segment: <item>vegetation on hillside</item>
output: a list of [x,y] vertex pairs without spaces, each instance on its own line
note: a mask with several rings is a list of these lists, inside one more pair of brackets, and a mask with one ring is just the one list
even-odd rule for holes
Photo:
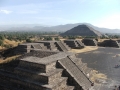
[[[27,43],[34,42],[40,40],[52,40],[52,35],[58,35],[58,32],[0,32],[0,49],[9,48],[16,46],[20,43],[25,42],[29,42]],[[59,40],[60,39],[56,37],[55,40]]]
[[[61,39],[57,36],[61,33],[55,32],[37,32],[31,31],[33,32],[0,32],[0,49],[15,47],[16,46],[20,43],[25,42],[29,42],[27,43],[31,42],[34,42],[40,40],[57,40]],[[68,36],[63,36],[64,39],[75,39],[90,38],[97,38],[99,37],[91,36],[74,36],[70,35]],[[107,34],[98,38],[103,39],[116,39],[120,38],[120,35],[117,35]]]

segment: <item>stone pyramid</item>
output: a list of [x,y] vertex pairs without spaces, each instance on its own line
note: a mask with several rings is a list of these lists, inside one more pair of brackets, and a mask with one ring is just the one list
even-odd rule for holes
[[78,35],[81,36],[102,36],[102,33],[101,33],[93,28],[87,25],[86,25],[82,24],[84,25],[79,25],[69,30],[64,33],[60,34],[63,36],[67,35],[74,36]]

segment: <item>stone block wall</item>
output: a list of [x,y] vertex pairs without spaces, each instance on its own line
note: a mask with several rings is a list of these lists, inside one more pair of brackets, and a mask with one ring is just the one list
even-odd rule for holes
[[107,47],[114,47],[119,48],[120,46],[119,41],[111,40],[106,40],[98,44],[98,46]]
[[89,46],[97,46],[97,41],[94,39],[86,39],[86,38],[82,40],[82,43],[84,43],[84,45]]

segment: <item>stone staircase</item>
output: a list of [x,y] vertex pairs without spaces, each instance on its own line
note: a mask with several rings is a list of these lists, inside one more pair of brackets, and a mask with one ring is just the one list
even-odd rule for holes
[[43,45],[45,44],[39,43],[33,43],[35,44],[31,44],[31,47],[35,49],[39,49],[46,50],[47,48]]
[[55,46],[56,41],[39,41],[41,42],[36,42],[42,44],[46,47],[47,50],[55,51],[59,51],[56,46],[56,44]]
[[65,42],[61,40],[60,42],[66,47],[68,51],[72,49],[65,43],[63,43]]
[[80,48],[84,48],[85,45],[79,40],[76,40],[76,42]]
[[[25,54],[15,60],[14,61],[7,64],[0,65],[0,90],[87,90],[91,88],[91,85],[92,83],[87,75],[89,73],[86,73],[88,69],[86,63],[82,63],[81,59],[75,58],[75,55],[73,53],[67,52],[62,52],[44,51],[33,51],[29,53],[27,53]],[[70,56],[72,55],[74,56]]]
[[74,40],[64,40],[64,41],[69,47],[73,48],[78,47],[78,44],[74,42],[76,41]]
[[88,76],[89,80],[91,77],[92,73],[92,69],[87,67],[87,63],[83,63],[81,60],[81,58],[76,58],[76,56],[74,55],[70,55],[72,56],[67,56],[78,66],[79,70],[80,68],[82,72],[87,76]]
[[49,43],[51,44],[47,45],[47,48],[53,51],[57,51],[57,46],[56,48],[55,43]]
[[27,53],[28,53],[32,50],[47,50],[47,47],[43,45],[45,44],[40,43],[23,43],[25,44],[21,44],[17,46],[15,51],[13,52],[16,53],[20,54]]
[[42,50],[47,50],[47,48],[48,47],[44,46],[45,45],[41,43],[40,45],[42,48]]
[[29,53],[31,49],[31,44],[21,44],[17,46],[15,51],[13,52],[15,53],[19,53],[17,54],[21,53],[19,54],[24,53]]
[[55,43],[57,48],[58,48],[59,51],[66,51],[70,50],[69,46],[68,48],[66,44],[66,46],[60,41],[59,41]]
[[[48,62],[47,63],[44,59],[46,58],[43,58],[43,60],[40,60],[40,58],[34,56],[34,59],[29,56],[27,57],[22,57],[22,59],[16,60],[15,63],[9,64],[11,65],[4,68],[5,67],[0,67],[0,90],[73,90],[74,88],[74,86],[71,86],[67,85],[67,77],[62,77],[62,75],[63,69],[56,68],[56,59],[54,62],[51,55],[50,59],[52,59]],[[11,67],[15,66],[14,67],[14,68]],[[14,65],[15,64],[17,65]]]
[[75,90],[87,90],[91,88],[92,83],[89,78],[88,78],[86,74],[83,74],[85,73],[81,70],[82,69],[78,67],[69,57],[69,56],[63,59],[58,61],[58,66],[59,68],[63,68],[64,70],[64,75],[68,77],[68,82],[71,82],[68,84],[75,86]]
[[84,46],[84,44],[78,40],[74,40],[70,39],[72,40],[64,40],[65,43],[70,47],[74,49],[75,48],[83,48]]
[[94,39],[84,38],[82,41],[83,44],[84,42],[84,45],[89,46],[97,46],[98,42]]
[[35,49],[41,49],[43,48],[39,45],[41,44],[35,44],[30,46],[33,47]]

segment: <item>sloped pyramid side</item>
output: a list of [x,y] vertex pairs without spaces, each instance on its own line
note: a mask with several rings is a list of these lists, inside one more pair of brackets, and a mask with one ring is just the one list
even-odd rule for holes
[[64,33],[60,34],[63,36],[68,35],[76,36],[74,35],[87,36],[102,36],[102,34],[98,31],[87,25],[79,25],[69,30]]

